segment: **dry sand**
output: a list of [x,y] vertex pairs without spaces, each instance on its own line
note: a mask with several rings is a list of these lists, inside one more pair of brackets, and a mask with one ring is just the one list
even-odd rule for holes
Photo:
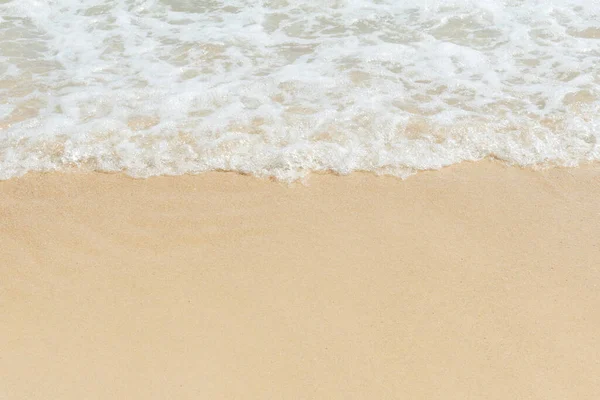
[[119,174],[79,173],[32,174],[0,184],[0,399],[14,399],[600,399],[600,166],[540,171],[523,170],[483,161],[420,174],[404,181],[365,174],[312,176],[307,186],[281,184],[229,173],[135,180]]

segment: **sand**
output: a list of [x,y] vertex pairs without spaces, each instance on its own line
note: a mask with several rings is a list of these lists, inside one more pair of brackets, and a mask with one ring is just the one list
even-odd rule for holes
[[525,170],[485,161],[421,173],[405,181],[358,172],[349,176],[313,175],[306,186],[282,184],[227,172],[136,180],[120,174],[80,173],[33,174],[0,183],[0,398],[19,399],[600,399],[600,165],[571,169]]

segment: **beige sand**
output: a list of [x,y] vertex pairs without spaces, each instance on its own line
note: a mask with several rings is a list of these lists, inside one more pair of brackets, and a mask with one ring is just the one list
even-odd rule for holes
[[600,166],[534,172],[483,161],[421,174],[404,181],[365,174],[312,176],[307,187],[286,185],[228,173],[136,180],[120,175],[89,173],[32,175],[0,183],[0,399],[600,399]]

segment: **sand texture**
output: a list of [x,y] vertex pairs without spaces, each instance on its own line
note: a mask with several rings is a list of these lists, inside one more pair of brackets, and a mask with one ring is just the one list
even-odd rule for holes
[[482,161],[421,173],[406,180],[356,173],[349,176],[313,175],[306,186],[282,184],[228,172],[137,180],[118,174],[82,173],[33,174],[0,183],[0,399],[458,399],[599,399],[600,391],[600,165],[572,169],[526,170]]

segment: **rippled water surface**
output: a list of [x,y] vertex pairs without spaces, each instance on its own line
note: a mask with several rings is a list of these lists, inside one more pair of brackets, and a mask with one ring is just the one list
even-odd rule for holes
[[307,0],[0,0],[0,180],[32,171],[56,170],[77,165],[96,170],[125,171],[134,176],[191,173],[217,169],[232,170],[291,180],[316,170],[331,170],[342,173],[365,170],[404,176],[417,170],[436,168],[466,160],[494,157],[519,165],[544,164],[572,165],[600,159],[600,3],[595,1],[561,0],[552,1],[516,0],[509,1]]

